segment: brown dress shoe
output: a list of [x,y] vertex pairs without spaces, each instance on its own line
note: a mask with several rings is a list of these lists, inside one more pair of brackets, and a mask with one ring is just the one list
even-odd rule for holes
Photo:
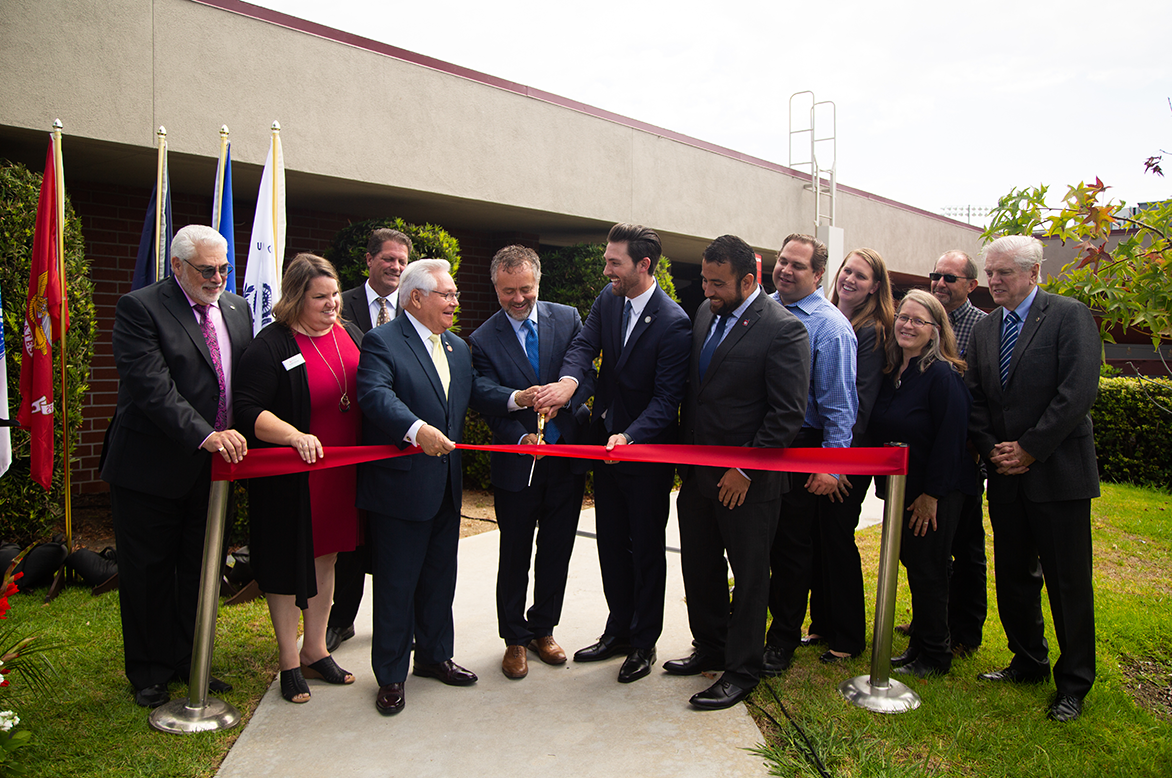
[[556,665],[562,664],[567,661],[567,657],[564,651],[555,641],[551,635],[549,636],[542,636],[534,638],[529,644],[529,649],[535,651],[543,662],[547,664]]
[[502,671],[505,676],[511,679],[521,679],[527,676],[528,671],[526,650],[523,646],[517,645],[508,645],[506,649],[502,662]]
[[381,686],[376,697],[376,708],[382,715],[393,715],[398,713],[405,707],[404,683],[394,683]]

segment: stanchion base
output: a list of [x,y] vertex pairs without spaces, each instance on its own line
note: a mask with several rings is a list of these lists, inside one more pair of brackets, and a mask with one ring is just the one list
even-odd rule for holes
[[187,698],[173,700],[151,711],[148,721],[151,728],[159,731],[176,734],[224,730],[232,728],[239,724],[241,719],[239,711],[230,704],[213,697],[208,697],[203,709],[189,708]]
[[841,694],[852,704],[878,713],[900,713],[916,709],[921,705],[920,697],[910,688],[896,680],[889,680],[886,688],[874,688],[871,684],[871,676],[865,675],[843,681],[838,688]]

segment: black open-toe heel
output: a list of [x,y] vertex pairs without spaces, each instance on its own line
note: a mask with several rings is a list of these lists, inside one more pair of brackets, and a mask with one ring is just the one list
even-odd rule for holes
[[300,669],[305,678],[319,678],[331,684],[351,684],[356,680],[354,676],[338,666],[333,657],[327,656],[309,665],[302,664]]
[[300,668],[280,671],[281,696],[287,701],[299,704],[308,702],[311,695],[310,690],[303,676]]

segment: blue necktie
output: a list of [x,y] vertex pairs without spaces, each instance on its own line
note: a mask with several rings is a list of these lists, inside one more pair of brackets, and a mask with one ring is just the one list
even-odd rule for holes
[[632,303],[629,299],[625,302],[621,325],[621,336],[620,340],[622,345],[625,345],[628,327],[633,308]]
[[540,369],[538,339],[536,329],[532,321],[527,318],[522,325],[526,331],[525,344],[525,348],[528,360],[533,369],[536,380],[540,381]]
[[717,321],[714,330],[712,334],[703,346],[700,354],[698,367],[700,380],[703,380],[712,357],[715,351],[722,339],[724,331],[731,317],[726,315],[717,316]]
[[[526,331],[525,347],[528,360],[533,368],[536,378],[540,382],[539,355],[539,349],[537,332],[532,320],[527,319],[523,322],[523,326]],[[553,444],[560,438],[560,432],[554,424],[548,424],[545,429],[544,438],[546,443]]]
[[1020,319],[1015,312],[1009,311],[1005,318],[1000,350],[1000,373],[1001,385],[1004,390],[1007,383],[1009,369],[1020,328]]

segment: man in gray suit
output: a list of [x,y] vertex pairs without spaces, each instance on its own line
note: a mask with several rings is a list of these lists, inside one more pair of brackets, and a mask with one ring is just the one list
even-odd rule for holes
[[[394,319],[398,312],[398,288],[401,275],[408,263],[413,246],[409,237],[400,231],[388,228],[378,228],[371,233],[365,257],[368,267],[368,278],[365,283],[342,294],[343,317],[354,322],[363,333]],[[327,627],[326,646],[331,653],[355,634],[354,622],[364,593],[365,576],[371,570],[370,547],[364,544],[351,552],[340,552],[336,558],[334,598]]]
[[[803,424],[809,380],[810,352],[808,332],[798,318],[761,291],[756,281],[756,262],[753,250],[737,236],[725,235],[712,242],[704,252],[701,272],[707,304],[700,305],[694,326],[681,441],[690,444],[779,448],[789,446]],[[708,467],[681,467],[683,482],[677,502],[689,621],[696,647],[690,657],[666,662],[663,669],[675,675],[694,675],[706,670],[725,670],[720,680],[689,700],[694,707],[709,710],[728,708],[747,697],[762,674],[771,545],[778,521],[780,500],[789,485],[786,473]],[[726,554],[736,582],[736,609],[730,616]]]
[[1083,303],[1038,290],[1043,244],[1029,236],[1006,236],[991,243],[985,251],[985,271],[994,301],[1001,307],[975,325],[966,357],[969,367],[965,377],[974,398],[969,436],[988,464],[988,501],[993,530],[998,607],[1013,659],[1007,668],[982,674],[981,680],[1018,683],[1043,682],[1051,675],[1040,598],[1043,581],[1047,589],[1061,655],[1052,668],[1057,692],[1047,716],[1061,722],[1077,719],[1095,677],[1095,658],[1090,501],[1100,495],[1090,410],[1097,394],[1101,344],[1093,317]]

